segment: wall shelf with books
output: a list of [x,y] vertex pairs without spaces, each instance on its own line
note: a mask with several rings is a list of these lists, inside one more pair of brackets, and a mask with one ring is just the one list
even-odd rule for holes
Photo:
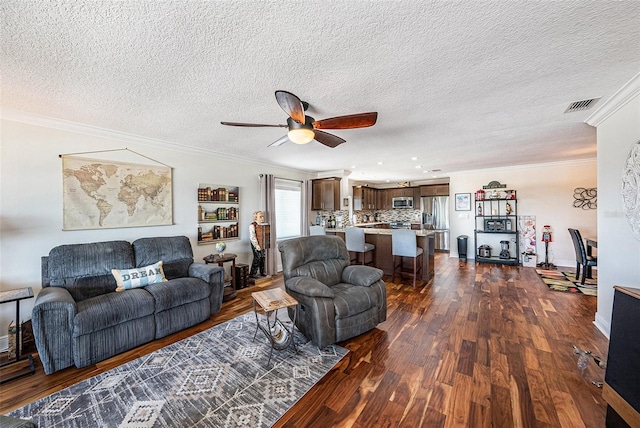
[[221,241],[239,240],[239,187],[233,186],[201,183],[198,187],[198,196],[197,194],[198,208],[197,216],[198,222],[198,245],[214,244]]

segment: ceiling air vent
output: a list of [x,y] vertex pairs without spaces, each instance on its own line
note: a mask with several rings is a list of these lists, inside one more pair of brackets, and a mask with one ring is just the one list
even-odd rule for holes
[[569,113],[578,111],[587,110],[593,106],[601,97],[596,97],[598,98],[595,98],[584,100],[574,102],[570,104],[567,108],[564,113]]

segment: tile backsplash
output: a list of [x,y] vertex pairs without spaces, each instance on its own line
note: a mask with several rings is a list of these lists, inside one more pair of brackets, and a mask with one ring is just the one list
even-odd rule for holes
[[[354,211],[354,215],[356,216],[356,223],[365,223],[365,216],[369,216],[369,222],[375,222],[375,214],[377,214],[379,222],[407,221],[414,222],[421,222],[421,210],[399,209],[395,209],[393,210],[368,210]],[[352,219],[349,218],[348,211],[339,210],[337,211],[319,211],[321,217],[325,219],[325,221],[331,216],[335,216],[339,226],[348,226],[352,224]],[[316,218],[313,214],[310,220],[315,225]]]

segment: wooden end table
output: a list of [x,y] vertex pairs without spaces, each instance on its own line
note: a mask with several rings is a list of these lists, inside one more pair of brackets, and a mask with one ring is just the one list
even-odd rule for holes
[[223,267],[225,262],[232,262],[231,273],[231,282],[229,286],[225,285],[224,289],[223,302],[226,302],[235,298],[237,295],[235,272],[236,263],[235,262],[237,255],[232,253],[223,253],[222,255],[218,254],[212,254],[203,258],[206,264],[213,263],[217,263],[219,267]]
[[[263,332],[270,342],[271,347],[267,366],[269,366],[274,349],[279,351],[287,348],[293,344],[294,351],[297,352],[294,337],[295,324],[298,313],[298,301],[279,288],[252,293],[253,303],[253,308],[256,319],[256,330],[254,334],[254,341],[259,328]],[[278,318],[278,310],[283,308],[294,307],[294,315],[291,328],[287,329],[283,323]],[[258,306],[263,310],[266,316],[266,323],[260,323],[258,316]],[[271,315],[275,313],[273,321],[271,321]]]
[[29,360],[29,371],[11,376],[1,378],[0,383],[4,383],[28,374],[32,374],[35,372],[35,368],[32,355],[28,355],[26,359],[21,358],[21,333],[20,310],[20,301],[26,299],[34,297],[33,291],[31,287],[27,287],[18,289],[0,292],[0,304],[13,302],[16,301],[16,354],[15,359],[1,365],[0,367],[4,367],[15,364],[23,360]]

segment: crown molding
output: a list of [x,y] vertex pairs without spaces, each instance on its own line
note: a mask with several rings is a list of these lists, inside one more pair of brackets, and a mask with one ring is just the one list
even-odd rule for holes
[[584,122],[590,125],[596,127],[598,126],[634,98],[640,95],[640,72],[624,85],[605,102],[592,113]]
[[146,146],[164,149],[181,153],[186,153],[198,156],[206,156],[229,161],[268,167],[273,167],[296,172],[301,172],[309,174],[314,173],[314,171],[292,168],[275,164],[250,160],[236,156],[210,150],[193,147],[163,140],[145,137],[74,122],[61,119],[38,115],[5,107],[0,107],[0,119],[55,129],[94,137],[120,141],[126,143]]
[[347,170],[331,170],[329,171],[321,171],[317,172],[317,178],[339,177],[344,178],[344,177],[348,177],[351,173],[351,171]]
[[567,160],[544,163],[522,164],[491,168],[460,171],[452,172],[449,174],[451,177],[473,173],[473,174],[484,173],[490,173],[504,171],[509,171],[527,169],[536,169],[549,167],[566,166],[572,166],[576,165],[597,163],[597,159],[595,156],[591,158],[587,158]]

